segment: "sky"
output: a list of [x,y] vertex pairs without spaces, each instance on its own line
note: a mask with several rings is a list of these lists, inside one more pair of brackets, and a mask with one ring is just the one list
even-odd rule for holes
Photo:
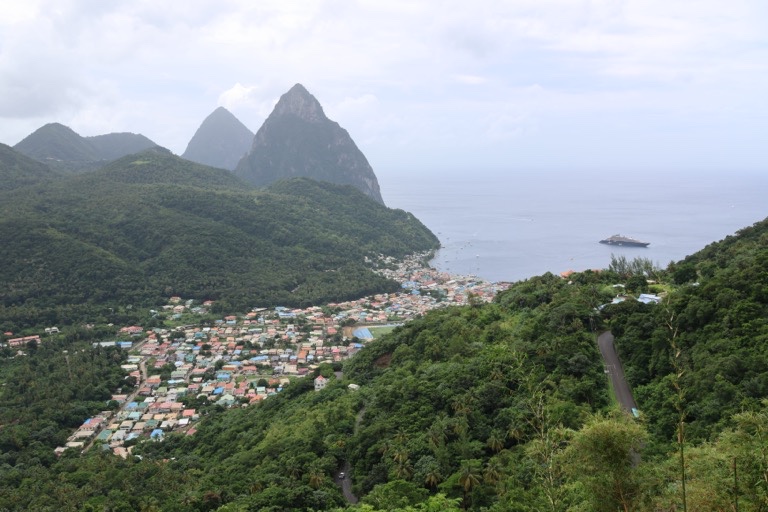
[[280,96],[296,83],[302,83],[321,103],[327,116],[347,129],[378,175],[447,171],[585,169],[613,172],[663,171],[768,172],[768,3],[764,0],[459,0],[215,0],[136,0],[117,2],[98,0],[0,0],[0,142],[13,145],[48,122],[61,122],[85,137],[113,132],[138,132],[180,155],[206,115],[222,105],[256,133]]

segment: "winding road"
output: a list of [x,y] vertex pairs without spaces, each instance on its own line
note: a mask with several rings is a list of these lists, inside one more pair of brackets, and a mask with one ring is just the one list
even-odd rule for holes
[[634,399],[630,388],[625,378],[624,371],[615,349],[614,342],[614,336],[609,330],[598,336],[598,345],[605,363],[605,371],[609,375],[614,392],[619,403],[627,412],[634,415],[637,410],[637,405]]

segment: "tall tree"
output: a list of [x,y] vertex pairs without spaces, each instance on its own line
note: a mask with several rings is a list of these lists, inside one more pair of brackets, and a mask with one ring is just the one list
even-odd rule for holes
[[639,453],[647,438],[647,433],[643,427],[626,413],[616,412],[608,416],[598,414],[591,417],[582,429],[575,433],[572,441],[565,454],[566,466],[570,477],[582,483],[587,490],[590,509],[596,512],[614,512],[619,509],[626,512],[638,509],[643,487],[643,480],[640,468]]

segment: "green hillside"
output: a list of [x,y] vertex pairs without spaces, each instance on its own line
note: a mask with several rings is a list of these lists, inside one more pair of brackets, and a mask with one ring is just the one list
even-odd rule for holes
[[0,144],[0,192],[13,190],[22,187],[35,184],[43,181],[55,178],[57,175],[49,167],[18,152],[4,144]]
[[[617,511],[764,511],[768,505],[765,425],[768,421],[765,360],[768,219],[663,270],[649,267],[646,261],[615,260],[606,271],[573,274],[569,282],[548,273],[513,285],[492,303],[436,310],[369,344],[344,365],[340,381],[325,367],[320,367],[332,380],[323,391],[313,391],[312,376],[292,382],[284,391],[252,407],[227,410],[208,405],[194,435],[168,435],[164,441],[140,443],[129,460],[92,450],[82,457],[71,453],[54,460],[41,427],[51,434],[68,419],[50,401],[68,394],[82,407],[113,383],[104,362],[117,356],[109,351],[94,352],[89,392],[47,385],[62,374],[61,350],[43,350],[0,366],[14,393],[3,392],[0,419],[0,509],[27,510],[289,511],[294,510],[376,511]],[[614,333],[641,411],[639,418],[617,411],[594,338],[608,328]],[[282,184],[256,199],[312,204],[336,188],[301,180]],[[343,470],[360,504],[348,504],[341,491],[338,472]],[[635,299],[643,292],[662,295],[661,304],[642,304]],[[616,294],[615,284],[624,284],[625,302],[608,305]],[[39,410],[34,418],[13,411],[22,406]],[[87,359],[73,362],[87,372]],[[32,426],[10,422],[16,415]]]
[[[712,439],[730,423],[731,416],[743,410],[753,410],[768,396],[768,220],[764,220],[671,266],[671,277],[679,285],[664,306],[654,308],[628,303],[617,309],[613,325],[620,354],[629,369],[627,374],[655,432],[665,437],[672,435],[678,414],[668,395],[676,364],[683,373],[679,382],[686,394],[685,411],[688,435],[697,440]],[[673,358],[672,341],[680,352]]]
[[0,233],[7,242],[0,250],[0,259],[7,263],[0,268],[0,280],[6,284],[0,296],[0,321],[6,331],[26,326],[103,319],[107,311],[133,306],[155,305],[170,295],[219,301],[219,308],[243,309],[257,305],[300,305],[351,298],[394,288],[398,285],[379,276],[363,265],[365,257],[380,254],[396,256],[437,247],[437,239],[411,215],[373,203],[355,190],[305,180],[268,191],[254,191],[228,172],[188,162],[158,148],[120,159],[101,170],[41,185],[0,198]]

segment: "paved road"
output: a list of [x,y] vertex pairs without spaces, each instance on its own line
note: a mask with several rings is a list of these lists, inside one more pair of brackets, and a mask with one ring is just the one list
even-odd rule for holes
[[[358,499],[352,492],[352,485],[350,473],[351,467],[350,462],[345,460],[340,471],[335,475],[338,484],[341,488],[344,496],[348,503],[353,504],[358,504]],[[365,407],[363,407],[357,415],[354,427],[354,435],[356,435],[360,424],[365,413]],[[344,474],[344,478],[340,478],[342,474]]]
[[633,409],[637,410],[637,405],[632,395],[631,390],[625,378],[622,366],[615,349],[614,342],[614,336],[608,331],[601,334],[598,338],[598,342],[599,348],[605,363],[606,372],[609,376],[617,399],[622,407],[629,413],[633,413]]

